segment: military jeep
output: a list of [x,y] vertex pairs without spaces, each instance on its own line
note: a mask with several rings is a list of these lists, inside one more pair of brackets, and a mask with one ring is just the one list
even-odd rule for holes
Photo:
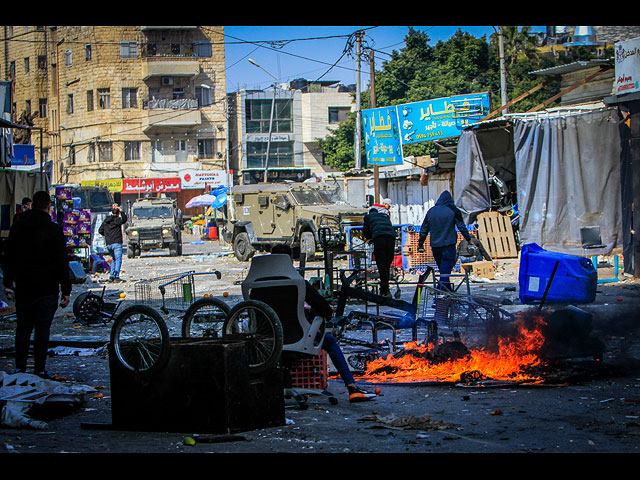
[[278,243],[288,244],[292,249],[296,258],[303,252],[307,259],[313,259],[316,252],[324,247],[325,238],[329,250],[344,250],[346,243],[346,228],[352,226],[361,226],[366,210],[348,205],[342,199],[337,188],[310,186],[314,184],[292,183],[290,184],[264,184],[244,185],[233,187],[229,193],[228,210],[229,222],[224,233],[226,241],[232,244],[236,258],[241,261],[247,261],[258,251],[270,251],[271,247]]
[[135,201],[130,207],[128,225],[125,231],[128,239],[127,256],[133,258],[140,255],[141,251],[164,248],[168,248],[171,256],[182,255],[182,234],[183,224],[182,217],[175,200],[168,198],[146,198]]

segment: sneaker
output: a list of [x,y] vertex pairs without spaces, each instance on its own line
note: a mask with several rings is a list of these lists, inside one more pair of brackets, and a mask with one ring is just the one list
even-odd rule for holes
[[110,282],[114,282],[116,281],[116,277],[108,277],[110,278],[106,281]]
[[349,400],[351,403],[367,401],[377,396],[376,394],[367,392],[357,387],[349,387]]

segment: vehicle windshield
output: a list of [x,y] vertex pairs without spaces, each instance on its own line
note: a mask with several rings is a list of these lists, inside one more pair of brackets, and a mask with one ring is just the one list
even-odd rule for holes
[[335,204],[340,204],[346,202],[344,197],[339,187],[322,187],[317,189],[318,193],[324,201],[324,203]]
[[139,219],[162,218],[172,218],[173,214],[171,206],[152,206],[150,207],[137,207],[133,209],[133,215]]
[[320,205],[328,203],[325,199],[321,197],[319,193],[315,189],[309,188],[303,189],[292,189],[291,193],[294,198],[299,205]]

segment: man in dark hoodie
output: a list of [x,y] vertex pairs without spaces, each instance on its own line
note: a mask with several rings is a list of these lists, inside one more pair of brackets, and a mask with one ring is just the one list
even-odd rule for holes
[[4,288],[14,288],[17,318],[15,340],[16,362],[16,372],[26,372],[31,333],[34,332],[34,373],[44,378],[48,378],[45,368],[51,324],[58,304],[58,297],[61,293],[60,307],[64,308],[69,304],[71,289],[67,251],[62,229],[49,217],[50,197],[47,191],[40,191],[35,193],[31,210],[24,211],[12,227],[7,241],[5,254],[3,260]]
[[128,219],[126,215],[116,203],[114,203],[112,209],[111,215],[106,217],[99,229],[99,233],[105,237],[107,249],[112,257],[110,269],[110,276],[109,281],[114,282],[124,282],[119,277],[122,259],[123,241],[122,226],[126,223]]
[[391,297],[389,285],[390,273],[390,269],[394,257],[396,233],[390,219],[390,213],[386,203],[384,204],[374,204],[370,209],[368,214],[364,216],[363,233],[365,240],[371,240],[374,247],[374,255],[380,279],[380,295],[388,297]]
[[430,246],[440,274],[440,286],[452,290],[449,276],[456,262],[456,250],[457,238],[456,226],[467,242],[472,240],[463,221],[462,214],[455,205],[450,191],[444,190],[433,207],[429,209],[421,226],[418,244],[418,252],[424,252],[423,245],[428,235],[430,235]]

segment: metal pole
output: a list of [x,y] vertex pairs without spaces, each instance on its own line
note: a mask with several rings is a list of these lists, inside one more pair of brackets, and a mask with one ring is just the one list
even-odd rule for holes
[[[499,25],[498,30],[499,43],[500,65],[501,91],[501,99],[502,105],[503,107],[508,103],[507,94],[506,71],[504,51],[504,38],[503,27]],[[508,108],[504,108],[504,114],[508,113]]]
[[355,164],[355,168],[359,169],[362,167],[361,154],[361,106],[360,89],[361,51],[362,31],[356,32],[356,109],[356,124],[354,144]]

